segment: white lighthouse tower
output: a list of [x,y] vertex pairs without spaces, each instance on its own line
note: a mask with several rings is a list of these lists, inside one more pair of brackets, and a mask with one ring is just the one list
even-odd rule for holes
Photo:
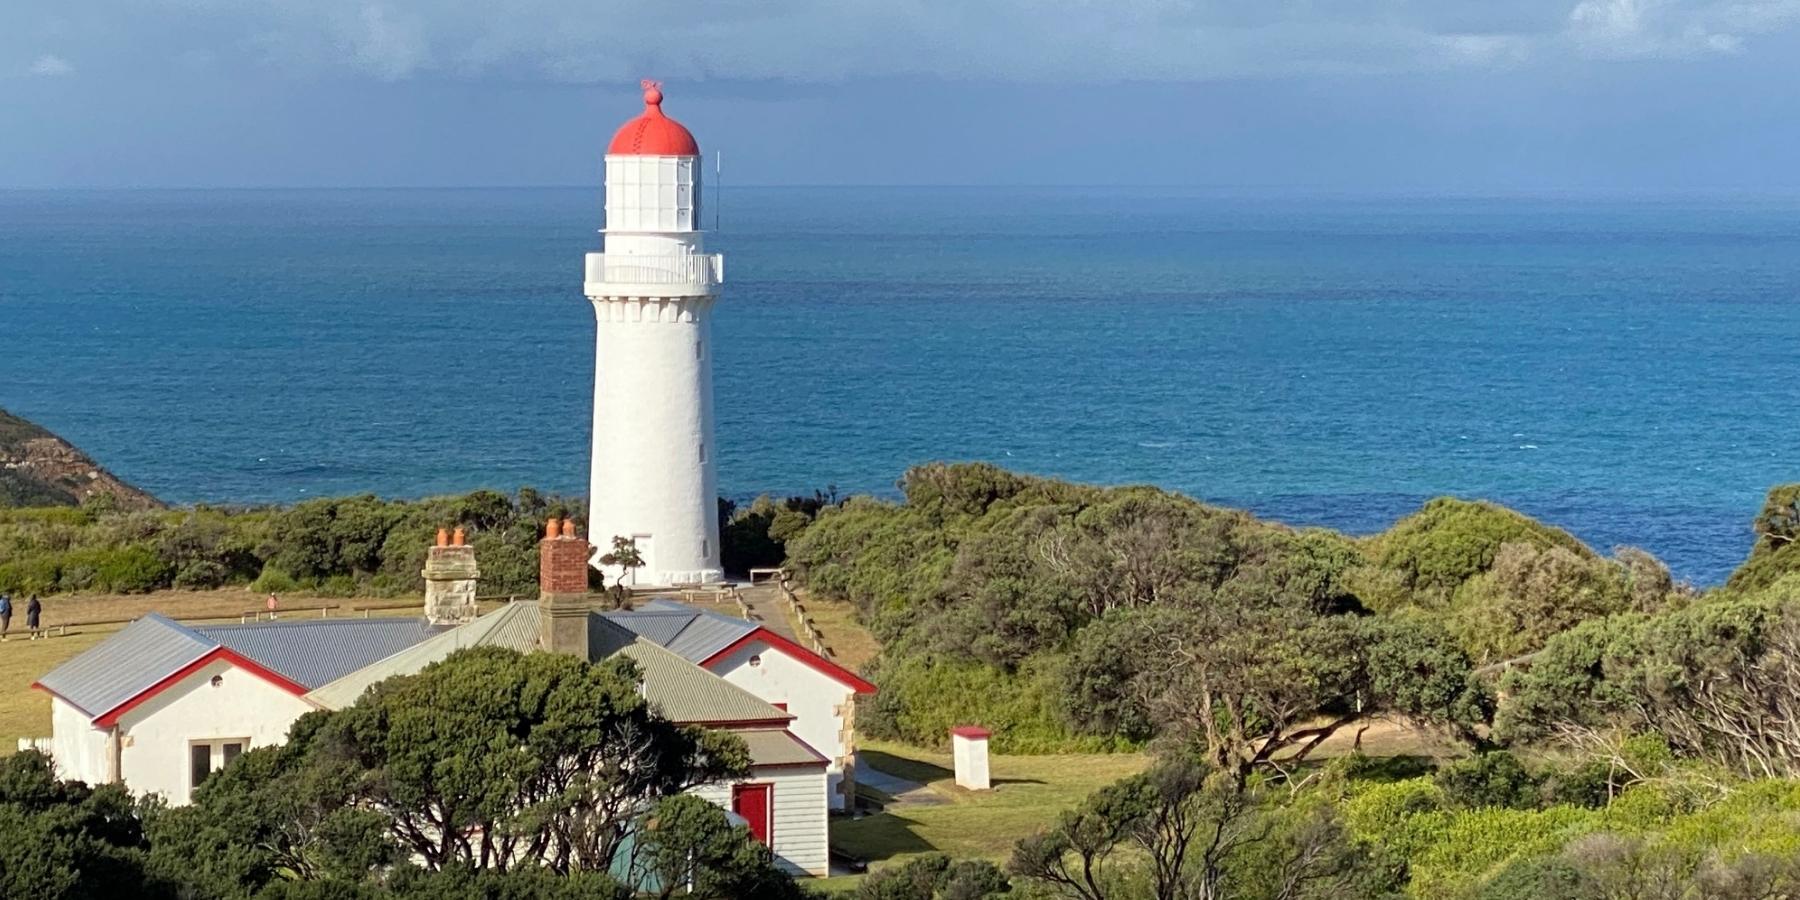
[[[597,319],[589,537],[599,555],[610,551],[614,537],[633,538],[644,564],[627,578],[641,584],[668,585],[722,581],[717,514],[710,314],[722,280],[722,255],[705,253],[701,226],[702,162],[694,136],[661,111],[662,95],[657,83],[644,82],[645,111],[617,131],[605,157],[605,222],[602,252],[586,254],[585,287]],[[611,566],[609,581],[625,574]]]

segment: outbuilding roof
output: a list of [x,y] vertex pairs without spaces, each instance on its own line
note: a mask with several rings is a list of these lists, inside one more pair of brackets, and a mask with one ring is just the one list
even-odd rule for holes
[[601,614],[610,621],[630,629],[643,638],[658,644],[703,667],[708,667],[731,652],[757,641],[776,649],[828,676],[857,693],[875,694],[875,685],[829,659],[757,623],[663,598],[654,598],[631,610],[612,611]]
[[753,766],[829,766],[829,760],[791,732],[779,729],[734,730],[746,744]]
[[629,629],[644,638],[668,649],[699,665],[759,628],[755,623],[664,599],[651,599],[633,610],[610,611],[600,614],[608,620]]

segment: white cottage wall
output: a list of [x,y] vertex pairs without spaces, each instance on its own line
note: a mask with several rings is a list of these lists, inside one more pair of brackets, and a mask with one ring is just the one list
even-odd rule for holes
[[[247,739],[246,749],[284,743],[291,723],[313,708],[298,696],[224,660],[215,660],[126,713],[119,721],[122,737],[122,778],[133,792],[160,792],[175,806],[190,802],[189,746],[196,741]],[[221,679],[216,687],[210,682],[215,675]]]
[[[844,760],[856,750],[848,737],[843,709],[854,700],[854,692],[834,678],[761,640],[752,640],[731,653],[708,664],[709,670],[771,704],[786,704],[787,711],[796,717],[787,729],[828,759],[828,793],[830,808],[843,810],[847,804],[842,789]],[[758,666],[749,664],[752,657],[758,657]]]
[[95,784],[105,783],[107,779],[107,731],[94,726],[91,718],[82,710],[58,697],[52,696],[52,754],[59,777]]
[[[768,767],[755,769],[742,783],[766,783],[771,785],[770,848],[780,868],[792,874],[826,877],[829,873],[829,828],[825,773],[816,767]],[[732,784],[713,784],[696,788],[691,792],[727,810],[731,808]]]

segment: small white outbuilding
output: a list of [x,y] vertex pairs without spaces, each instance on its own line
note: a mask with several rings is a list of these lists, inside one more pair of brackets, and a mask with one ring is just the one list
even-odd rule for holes
[[952,737],[955,781],[956,785],[969,790],[984,791],[991,790],[988,759],[988,742],[991,734],[989,730],[976,726],[960,726],[952,729]]

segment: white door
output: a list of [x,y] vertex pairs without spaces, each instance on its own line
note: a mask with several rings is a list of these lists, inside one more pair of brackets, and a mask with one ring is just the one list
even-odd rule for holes
[[658,571],[655,564],[655,558],[653,550],[653,536],[649,534],[633,534],[632,539],[640,557],[644,564],[630,574],[630,582],[634,587],[641,582],[648,584],[654,583],[654,576],[646,573],[654,573]]

